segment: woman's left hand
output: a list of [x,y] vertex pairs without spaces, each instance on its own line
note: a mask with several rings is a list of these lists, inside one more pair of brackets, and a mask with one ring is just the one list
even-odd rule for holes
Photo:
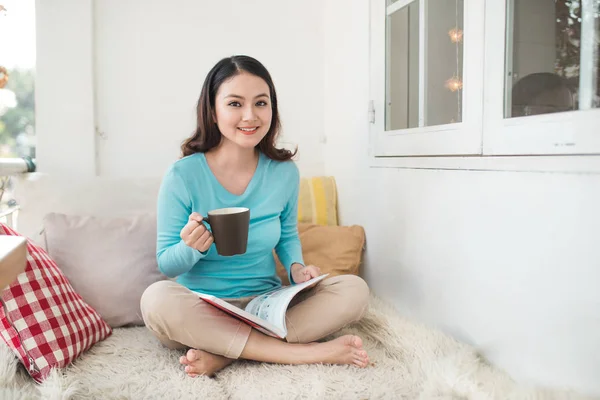
[[291,265],[291,272],[292,278],[295,283],[301,283],[317,277],[321,275],[321,269],[313,265],[309,265],[305,266],[301,264],[296,263]]

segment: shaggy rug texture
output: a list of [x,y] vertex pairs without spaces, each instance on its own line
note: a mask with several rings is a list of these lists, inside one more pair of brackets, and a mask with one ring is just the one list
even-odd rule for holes
[[182,352],[165,349],[144,327],[116,329],[111,337],[95,346],[64,371],[56,371],[41,385],[35,384],[5,346],[0,347],[0,399],[164,399],[439,399],[551,399],[586,399],[571,392],[528,387],[515,383],[509,376],[486,363],[473,348],[458,342],[441,332],[402,318],[389,306],[373,296],[369,310],[361,322],[346,328],[336,335],[352,333],[362,337],[373,365],[363,370],[350,366],[308,365],[297,366],[277,365],[246,361],[236,362],[213,377],[188,378],[177,361]]

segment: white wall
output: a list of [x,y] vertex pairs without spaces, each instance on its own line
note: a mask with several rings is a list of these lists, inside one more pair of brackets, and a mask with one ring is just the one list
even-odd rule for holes
[[478,347],[486,357],[519,380],[554,386],[565,386],[600,395],[600,248],[597,244],[600,225],[600,175],[585,174],[382,168],[370,168],[368,156],[369,138],[367,118],[369,87],[369,4],[363,0],[327,0],[325,4],[325,131],[328,139],[325,148],[326,172],[337,177],[339,192],[340,215],[344,224],[360,224],[366,227],[367,247],[364,275],[375,293],[393,302],[404,313],[441,328],[461,339]]
[[[195,128],[195,107],[205,75],[220,58],[236,54],[246,54],[256,57],[270,70],[278,92],[283,129],[282,141],[288,146],[300,145],[299,164],[305,174],[322,173],[323,101],[322,8],[318,0],[295,2],[257,1],[197,2],[186,0],[171,1],[168,5],[159,0],[99,1],[62,0],[38,1],[38,104],[39,168],[43,172],[89,176],[161,176],[168,165],[179,156],[179,145]],[[104,138],[93,135],[95,126]]]
[[35,89],[36,103],[36,137],[37,141],[36,158],[40,171],[50,171],[58,175],[67,175],[94,176],[94,130],[92,49],[90,45],[92,36],[91,0],[36,0],[36,85]]

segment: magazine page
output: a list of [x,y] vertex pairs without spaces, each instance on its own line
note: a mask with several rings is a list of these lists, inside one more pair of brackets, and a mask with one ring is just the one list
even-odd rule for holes
[[284,287],[268,292],[257,297],[248,303],[245,309],[248,313],[252,314],[287,332],[285,320],[286,312],[289,304],[296,294],[314,285],[328,276],[328,273],[302,283]]
[[280,338],[285,338],[286,334],[285,330],[266,321],[261,319],[256,316],[225,301],[214,296],[202,293],[198,293],[199,297],[206,302],[219,309],[244,322],[267,335]]

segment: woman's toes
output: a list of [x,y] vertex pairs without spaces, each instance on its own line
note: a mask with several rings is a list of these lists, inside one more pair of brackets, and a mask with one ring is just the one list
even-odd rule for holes
[[181,356],[179,359],[180,364],[187,365],[189,362],[186,356]]
[[189,362],[193,362],[197,360],[198,358],[198,352],[194,349],[190,349],[186,354],[187,359]]
[[361,350],[355,349],[353,351],[354,358],[363,359],[369,358],[368,357],[368,355],[366,351],[365,350]]
[[188,366],[184,367],[186,368],[184,369],[188,376],[192,377],[196,377],[199,376],[198,371],[196,371],[193,367],[188,365]]
[[361,359],[354,359],[354,364],[362,368],[366,367],[367,363],[363,360]]

